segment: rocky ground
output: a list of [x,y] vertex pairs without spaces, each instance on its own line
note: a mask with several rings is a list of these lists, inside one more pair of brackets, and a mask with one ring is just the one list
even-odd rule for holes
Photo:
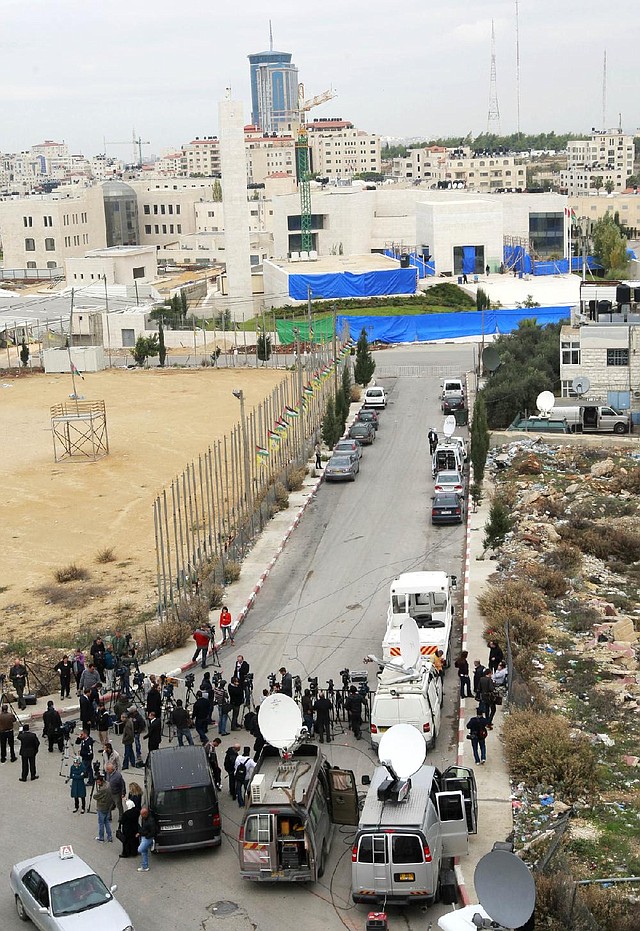
[[[516,844],[533,864],[551,853],[550,870],[568,869],[575,880],[640,876],[640,672],[639,661],[640,583],[640,455],[628,451],[570,446],[548,446],[527,438],[490,451],[488,466],[497,499],[504,504],[513,524],[502,545],[487,554],[496,559],[497,571],[488,601],[511,596],[516,620],[521,600],[523,615],[513,626],[518,685],[517,701],[510,708],[514,727],[506,729],[506,741],[518,738],[518,727],[533,722],[537,745],[528,770],[521,755],[514,764],[513,801]],[[640,885],[618,885],[609,896],[590,886],[584,896],[603,929],[640,928],[639,902],[628,895],[640,893]],[[490,609],[487,636],[501,632]],[[533,630],[530,644],[524,635]]]

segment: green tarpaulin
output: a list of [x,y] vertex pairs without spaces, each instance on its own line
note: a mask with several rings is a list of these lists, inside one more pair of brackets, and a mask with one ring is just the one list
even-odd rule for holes
[[303,342],[313,342],[320,343],[329,341],[333,339],[333,321],[331,316],[314,320],[311,341],[309,335],[309,322],[302,320],[276,320],[276,326],[279,340],[282,345],[289,345],[299,339]]

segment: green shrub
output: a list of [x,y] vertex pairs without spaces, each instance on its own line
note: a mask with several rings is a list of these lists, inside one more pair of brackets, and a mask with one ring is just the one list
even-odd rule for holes
[[287,490],[283,484],[279,482],[277,482],[274,489],[275,503],[278,510],[286,510],[289,505],[289,495]]
[[591,797],[598,789],[600,780],[596,754],[585,736],[571,731],[567,722],[564,718],[547,710],[543,713],[531,710],[512,709],[503,722],[503,737],[510,773],[514,782],[524,782],[528,788],[533,789],[540,784],[551,787],[564,800],[573,800],[584,795]]
[[150,652],[158,651],[164,652],[184,646],[196,627],[209,622],[208,607],[202,599],[198,598],[188,601],[181,601],[176,607],[176,617],[154,624],[149,624],[146,629],[146,643]]
[[54,572],[54,577],[57,582],[61,584],[65,584],[74,581],[82,581],[89,578],[90,574],[86,568],[79,566],[75,563],[71,563],[66,566],[58,568]]
[[569,543],[561,542],[553,550],[545,555],[545,562],[548,567],[570,574],[575,574],[580,568],[582,561],[581,551]]
[[234,560],[226,560],[224,563],[224,581],[226,585],[236,581],[240,578],[241,570],[241,564]]
[[493,500],[491,505],[489,518],[485,526],[485,534],[483,545],[485,549],[493,549],[501,545],[513,526],[513,520],[506,505],[500,497],[496,496]]

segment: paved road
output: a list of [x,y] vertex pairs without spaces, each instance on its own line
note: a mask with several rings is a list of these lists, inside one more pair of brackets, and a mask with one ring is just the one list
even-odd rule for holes
[[[460,574],[463,528],[432,528],[429,523],[431,483],[425,452],[427,426],[443,422],[437,399],[438,377],[415,375],[383,380],[392,393],[374,446],[365,450],[361,474],[354,484],[323,485],[274,569],[235,641],[252,665],[257,695],[266,683],[266,676],[283,664],[302,677],[318,676],[321,686],[330,676],[339,684],[341,668],[361,668],[364,654],[380,650],[390,580],[401,571],[428,567]],[[119,845],[95,844],[95,815],[72,815],[67,785],[59,775],[60,757],[40,753],[40,781],[20,785],[15,764],[0,766],[0,783],[3,793],[3,843],[0,847],[0,874],[5,878],[14,861],[68,842],[109,881],[112,874],[137,930],[217,928],[224,913],[225,931],[273,931],[305,914],[304,926],[312,931],[330,928],[363,928],[367,910],[350,902],[350,844],[352,836],[345,827],[336,836],[325,878],[313,887],[254,886],[239,881],[235,840],[239,823],[239,807],[223,794],[221,806],[225,836],[221,850],[153,860],[150,874],[137,874],[133,861],[118,861]],[[385,367],[410,364],[431,371],[435,364],[462,368],[470,353],[469,348],[429,349],[390,350],[384,353]],[[329,754],[330,761],[354,769],[358,776],[371,772],[374,758],[367,741],[356,742],[350,734],[337,734]],[[455,754],[453,676],[447,678],[444,729],[433,757],[437,765],[453,761]],[[425,914],[419,908],[392,912],[391,928],[424,928],[440,914],[436,908]],[[6,884],[0,894],[0,928],[12,931],[21,927]]]

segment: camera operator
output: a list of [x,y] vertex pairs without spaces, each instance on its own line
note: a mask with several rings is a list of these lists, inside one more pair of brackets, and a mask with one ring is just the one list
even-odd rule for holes
[[18,720],[15,714],[10,712],[7,704],[2,704],[0,712],[0,763],[6,762],[7,746],[10,752],[10,761],[15,762],[17,758],[15,752],[15,736],[14,731],[15,725]]
[[244,701],[244,689],[236,676],[233,676],[228,688],[229,700],[231,707],[232,714],[231,723],[231,730],[235,730],[239,729],[238,718],[239,713]]
[[105,707],[104,703],[101,701],[98,706],[96,714],[96,724],[101,745],[104,747],[108,739],[108,733],[111,726],[111,716]]
[[345,702],[345,708],[348,714],[350,726],[357,740],[361,740],[362,714],[362,697],[359,693],[355,685],[351,685],[349,689],[349,694]]
[[25,666],[17,657],[9,671],[9,678],[16,693],[18,706],[19,710],[26,710],[26,702],[24,698],[24,691],[26,686],[27,670]]
[[113,646],[109,643],[106,647],[103,657],[103,666],[105,681],[105,686],[108,691],[113,691],[115,684],[116,668],[118,664],[117,659],[113,651]]
[[314,703],[314,699],[311,693],[310,689],[305,689],[301,699],[302,711],[302,716],[304,725],[311,736],[314,732],[314,721],[313,717]]
[[155,712],[157,718],[159,718],[161,714],[162,702],[162,695],[160,689],[160,685],[155,679],[154,681],[146,699],[146,713],[148,719],[151,712]]
[[83,727],[82,731],[75,741],[75,744],[79,747],[78,754],[83,764],[86,777],[88,786],[94,785],[93,761],[94,753],[93,747],[95,742],[87,730]]
[[118,663],[119,663],[122,658],[128,651],[128,642],[127,637],[123,636],[119,628],[116,628],[115,632],[112,638],[111,644]]
[[178,745],[183,747],[185,738],[189,746],[193,746],[194,744],[191,732],[191,727],[189,715],[187,711],[183,706],[182,699],[177,699],[175,708],[172,713],[172,723],[176,729]]
[[326,735],[327,742],[331,742],[331,725],[330,720],[331,706],[331,702],[326,696],[324,691],[320,691],[316,700],[313,706],[316,716],[315,727],[316,733],[319,737],[319,742],[324,744],[324,738]]
[[220,680],[218,685],[214,686],[214,701],[218,708],[218,733],[220,737],[226,736],[230,733],[229,726],[229,714],[231,707],[228,694],[225,687],[227,682]]
[[293,681],[291,673],[287,671],[285,667],[282,667],[278,670],[281,676],[280,691],[292,698],[293,696]]
[[203,745],[207,743],[207,732],[209,716],[209,701],[199,689],[196,693],[196,698],[192,710],[192,717],[194,721],[194,725],[197,733],[200,738]]
[[201,665],[203,669],[206,667],[207,654],[209,649],[211,635],[209,630],[203,627],[194,629],[193,634],[193,638],[196,644],[196,649],[191,662],[197,662],[199,654],[201,654]]
[[59,751],[63,753],[63,740],[62,721],[59,712],[55,709],[53,700],[47,701],[47,709],[43,715],[43,737],[48,738],[48,752],[52,753],[54,748],[54,744],[57,744]]

